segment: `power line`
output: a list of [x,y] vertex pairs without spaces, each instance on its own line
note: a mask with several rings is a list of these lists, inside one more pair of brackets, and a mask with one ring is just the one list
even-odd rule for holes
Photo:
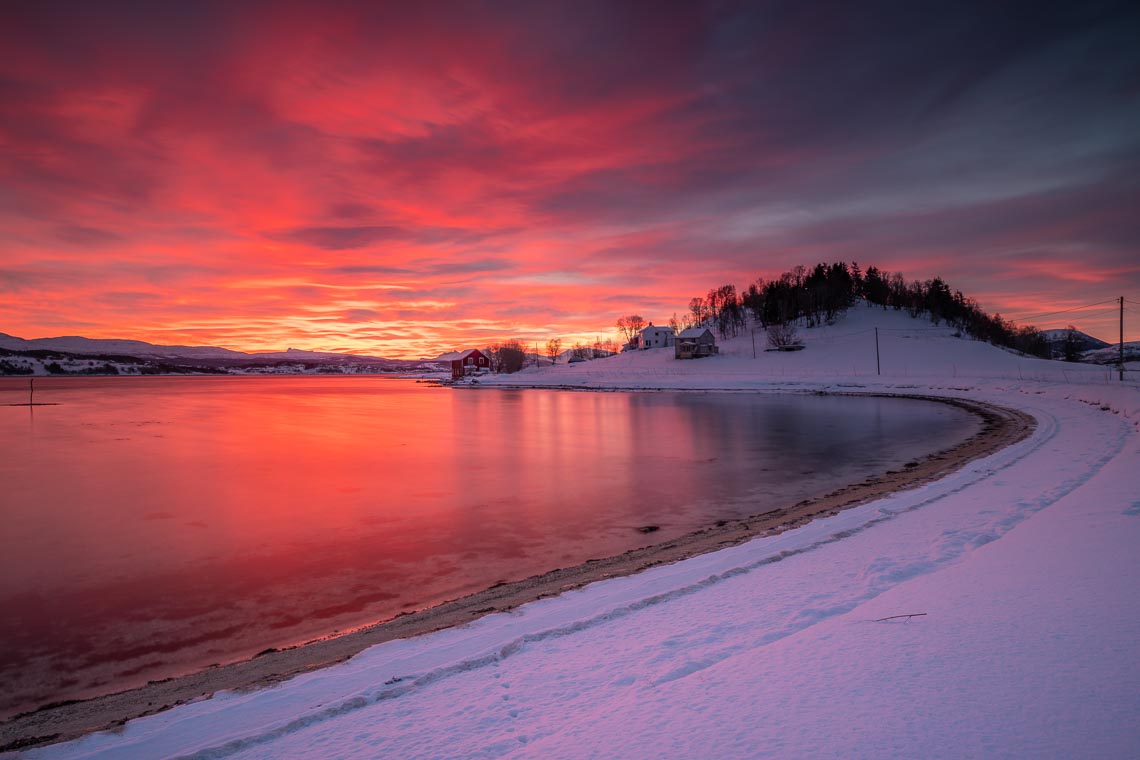
[[[1083,318],[1109,316],[1117,314],[1119,310],[1119,301],[1116,306],[1111,308],[1102,308],[1083,312],[1077,317]],[[1039,319],[1032,320],[1036,323],[1040,323],[1045,324],[1061,322],[1066,320],[1058,318],[1053,318],[1043,319]]]
[[1068,313],[1090,308],[1096,306],[1113,303],[1113,304],[1120,303],[1116,298],[1090,304],[1069,309],[1039,314],[1020,317],[1019,319],[1024,320],[1038,319],[1042,317]]

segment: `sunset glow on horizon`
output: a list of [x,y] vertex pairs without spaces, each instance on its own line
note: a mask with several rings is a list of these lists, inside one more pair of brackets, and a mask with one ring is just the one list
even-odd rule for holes
[[[799,264],[853,260],[922,280],[940,276],[991,312],[1046,328],[1073,324],[1102,339],[1116,340],[1118,316],[1109,298],[1140,298],[1140,9],[1129,3],[1041,4],[1029,12],[987,4],[705,3],[185,3],[45,2],[3,10],[0,32],[0,331],[25,338],[78,335],[260,351],[296,348],[410,358],[515,338],[530,342],[613,339],[615,318],[633,312],[661,324],[711,287],[773,277]],[[1140,340],[1140,305],[1125,318],[1127,340]],[[1031,319],[1090,304],[1095,308]]]

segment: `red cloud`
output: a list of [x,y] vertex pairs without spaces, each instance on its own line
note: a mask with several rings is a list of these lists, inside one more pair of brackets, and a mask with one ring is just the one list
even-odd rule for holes
[[[1028,37],[996,59],[946,64],[952,43],[925,26],[885,37],[857,18],[823,24],[796,12],[759,20],[746,10],[693,6],[681,10],[583,3],[522,5],[508,15],[477,6],[332,3],[326,8],[289,4],[122,8],[101,4],[66,9],[44,2],[0,30],[0,241],[0,330],[28,337],[67,333],[265,349],[289,345],[410,357],[505,338],[588,337],[609,331],[616,314],[638,311],[660,322],[711,286],[747,281],[820,260],[857,259],[923,278],[939,275],[1002,313],[1105,298],[1123,288],[1137,289],[1134,169],[1106,154],[1105,166],[1057,164],[1053,142],[1017,141],[1021,166],[997,173],[988,161],[961,167],[973,146],[955,142],[969,111],[956,111],[1007,58],[1045,55]],[[1071,97],[1084,99],[1078,129],[1118,117],[1119,95],[1092,82]],[[1099,142],[1135,157],[1134,129]],[[1003,140],[980,118],[971,133],[991,151]],[[1030,110],[1008,119],[1037,127],[1043,115]],[[1116,49],[1108,42],[1098,47],[1111,72]],[[953,150],[923,154],[923,138]],[[834,66],[847,59],[864,61],[862,70]]]

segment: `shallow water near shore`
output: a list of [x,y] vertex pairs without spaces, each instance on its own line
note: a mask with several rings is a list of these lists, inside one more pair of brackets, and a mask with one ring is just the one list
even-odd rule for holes
[[[978,430],[977,418],[951,406],[907,399],[708,393],[585,393],[526,390],[451,391],[392,379],[343,377],[48,378],[37,382],[37,398],[60,406],[0,409],[0,507],[0,605],[10,613],[0,620],[0,716],[54,701],[94,696],[346,630],[521,577],[673,538],[694,529],[810,498],[952,446]],[[27,382],[1,380],[0,402],[25,400]]]

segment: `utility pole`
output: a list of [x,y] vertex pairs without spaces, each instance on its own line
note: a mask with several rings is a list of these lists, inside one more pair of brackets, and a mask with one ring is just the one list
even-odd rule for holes
[[1119,299],[1120,312],[1119,310],[1119,363],[1118,367],[1119,375],[1119,381],[1123,382],[1124,378],[1124,298],[1122,295]]
[[877,375],[881,375],[881,369],[879,349],[879,330],[877,326],[875,328],[875,343],[876,359]]

